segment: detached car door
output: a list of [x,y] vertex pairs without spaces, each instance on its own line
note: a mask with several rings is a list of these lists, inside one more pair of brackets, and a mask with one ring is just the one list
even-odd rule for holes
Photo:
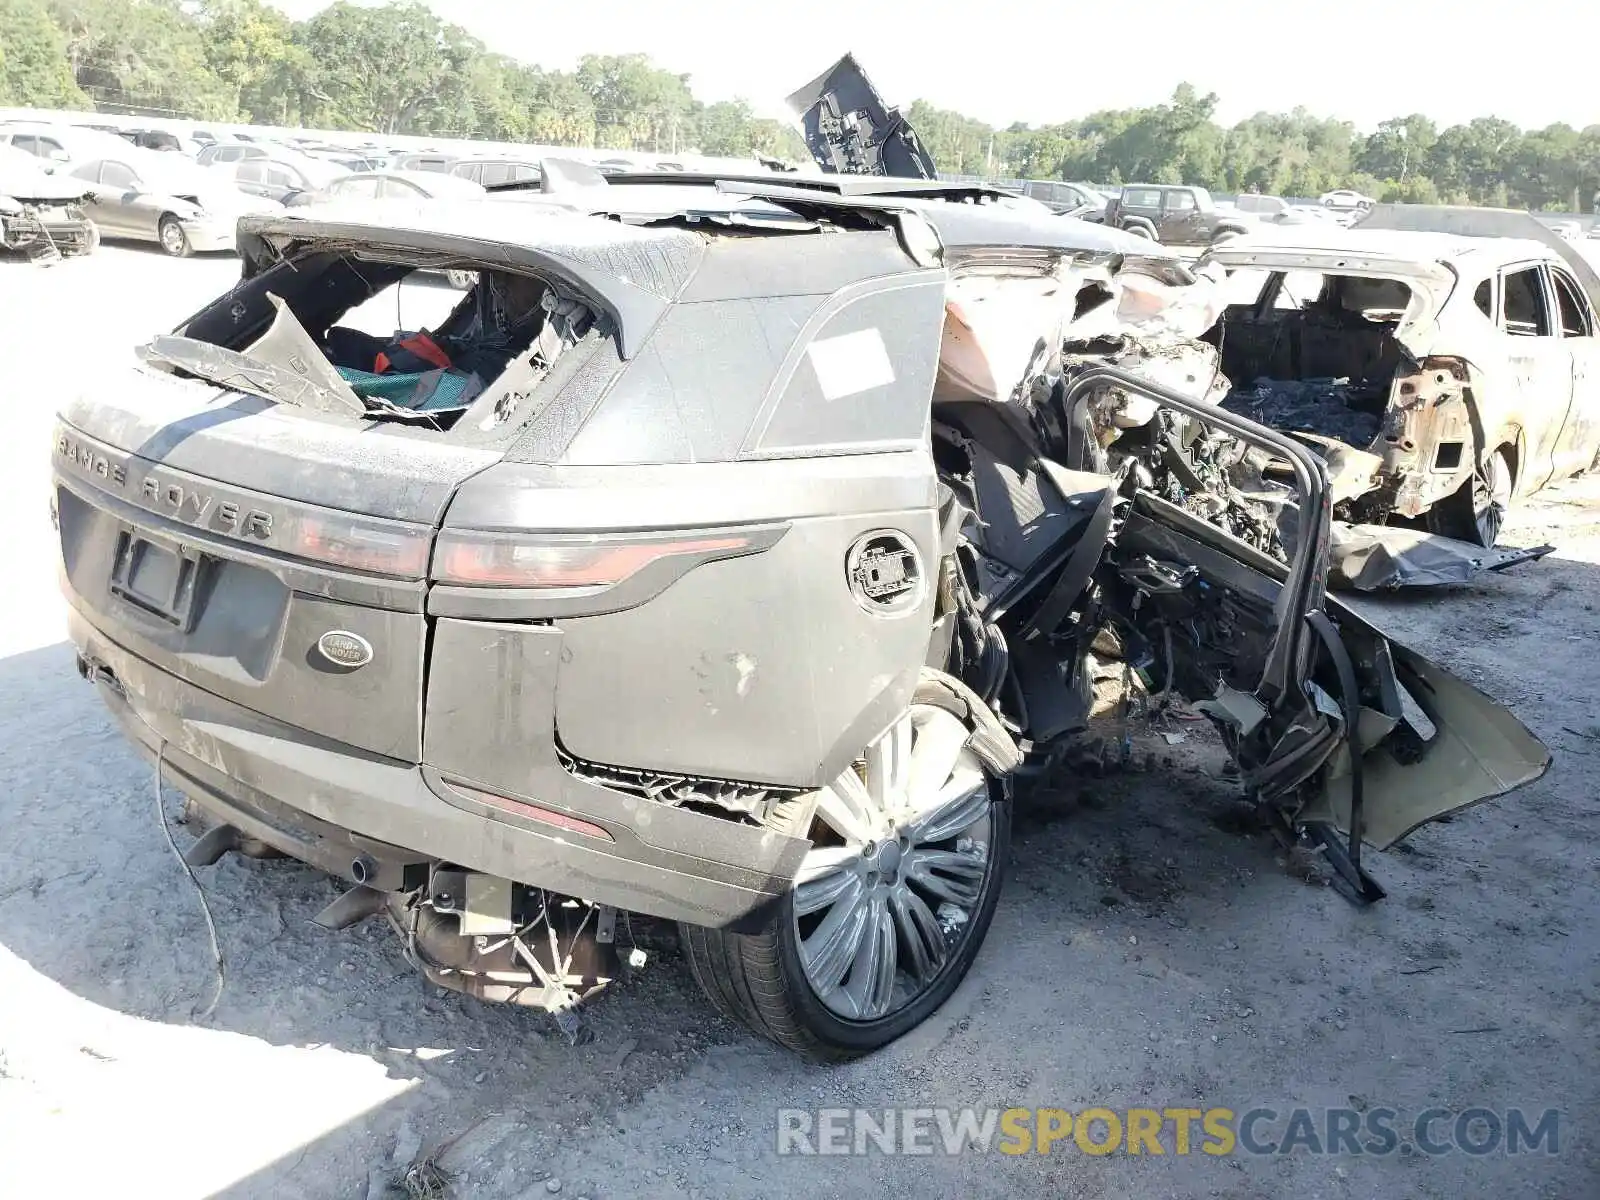
[[[1360,868],[1360,843],[1387,848],[1420,825],[1538,778],[1549,765],[1550,753],[1509,711],[1381,630],[1380,617],[1326,594],[1331,505],[1325,468],[1307,448],[1290,437],[1113,368],[1085,364],[1070,373],[1063,400],[1064,429],[1096,430],[1097,413],[1121,412],[1100,467],[1120,481],[1114,533],[1098,573],[1095,603],[1108,615],[1126,661],[1144,671],[1151,686],[1183,696],[1214,723],[1256,797],[1287,824],[1315,835],[1344,884],[1365,900],[1382,894]],[[1076,467],[1071,449],[1061,459]]]

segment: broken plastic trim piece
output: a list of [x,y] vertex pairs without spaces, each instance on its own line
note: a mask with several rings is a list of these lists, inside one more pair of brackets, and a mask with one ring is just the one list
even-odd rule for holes
[[[1434,731],[1421,755],[1397,756],[1388,740],[1363,752],[1363,801],[1359,826],[1362,841],[1379,850],[1387,849],[1420,826],[1483,801],[1502,796],[1541,777],[1552,762],[1551,752],[1506,708],[1381,630],[1382,609],[1330,596],[1327,608],[1342,629],[1385,641],[1399,684],[1426,716]],[[1347,834],[1351,833],[1351,774],[1336,763],[1322,783],[1321,791],[1295,818],[1300,825],[1323,822]]]
[[280,365],[259,360],[251,355],[181,335],[159,335],[135,352],[144,360],[174,367],[219,386],[272,400],[278,403],[330,413],[363,411],[359,406],[354,410],[348,409],[341,398],[307,377]]
[[268,291],[266,297],[275,310],[274,320],[266,333],[245,350],[252,359],[266,364],[281,372],[289,372],[309,386],[319,408],[325,411],[362,415],[366,408],[282,298]]
[[937,175],[933,159],[898,109],[888,106],[851,54],[846,54],[820,75],[787,97],[787,105],[801,119],[808,148],[824,173],[878,175],[933,180]]

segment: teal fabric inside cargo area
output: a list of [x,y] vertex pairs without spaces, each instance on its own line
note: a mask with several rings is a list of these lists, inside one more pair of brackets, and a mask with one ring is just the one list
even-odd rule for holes
[[[336,368],[359,398],[381,400],[398,407],[421,411],[451,410],[465,406],[464,396],[474,376],[458,372],[439,370],[417,373],[378,374],[341,366]],[[419,387],[426,379],[432,386],[419,398]]]

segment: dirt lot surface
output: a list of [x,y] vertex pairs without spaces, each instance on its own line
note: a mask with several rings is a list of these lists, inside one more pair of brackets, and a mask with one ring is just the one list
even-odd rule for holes
[[[441,1145],[453,1197],[889,1197],[1570,1198],[1600,1195],[1600,853],[1594,833],[1600,760],[1600,482],[1571,483],[1518,513],[1505,535],[1511,544],[1557,543],[1552,558],[1447,594],[1383,606],[1382,620],[1517,711],[1556,752],[1555,766],[1538,785],[1420,832],[1403,851],[1371,858],[1391,898],[1367,911],[1353,909],[1255,827],[1197,728],[1178,747],[1142,730],[1154,767],[1072,787],[1020,811],[1011,877],[986,947],[957,997],[915,1033],[869,1060],[837,1069],[810,1068],[708,1014],[681,959],[667,946],[592,1011],[596,1043],[572,1050],[542,1016],[442,994],[413,977],[384,926],[327,935],[308,924],[335,887],[297,864],[229,859],[198,872],[214,911],[227,977],[215,1014],[196,1023],[215,986],[204,918],[158,824],[152,773],[128,748],[72,668],[46,515],[48,433],[56,400],[70,388],[111,388],[133,342],[180,321],[235,275],[235,260],[172,261],[136,249],[113,248],[47,271],[0,263],[0,345],[4,345],[0,631],[0,1187],[4,1196],[375,1197],[408,1164]],[[1212,1106],[1562,1109],[1558,1155],[1087,1157],[1066,1144],[1048,1156],[792,1158],[776,1154],[776,1111],[786,1106]]]

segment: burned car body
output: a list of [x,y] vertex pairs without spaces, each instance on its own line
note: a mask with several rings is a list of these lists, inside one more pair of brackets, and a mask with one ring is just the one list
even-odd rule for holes
[[1223,373],[1236,383],[1224,406],[1318,443],[1335,475],[1341,512],[1356,521],[1382,523],[1392,517],[1423,519],[1431,531],[1493,547],[1508,503],[1590,467],[1600,447],[1600,344],[1587,265],[1541,240],[1377,228],[1365,223],[1348,230],[1305,229],[1244,237],[1212,250],[1210,261],[1262,281],[1258,292],[1229,306],[1205,338],[1219,348]]
[[[54,448],[55,512],[78,662],[133,739],[216,825],[190,851],[191,862],[270,846],[353,884],[319,919],[334,928],[383,910],[429,978],[476,995],[567,1011],[612,975],[617,909],[677,920],[692,970],[715,1004],[783,1045],[828,1058],[862,1054],[911,1029],[947,999],[974,959],[999,899],[1015,772],[1049,765],[1084,727],[1084,655],[1102,634],[1137,668],[1209,714],[1257,797],[1286,824],[1320,837],[1350,888],[1371,899],[1360,843],[1387,844],[1423,822],[1538,777],[1549,755],[1508,713],[1323,597],[1331,500],[1324,470],[1304,445],[1182,392],[1062,352],[1070,327],[1109,302],[1130,239],[1116,231],[987,203],[749,183],[667,183],[516,203],[306,208],[243,222],[241,283],[148,349],[142,367],[96,380],[62,408]],[[475,288],[441,326],[386,342],[457,364],[513,294],[502,369],[468,398],[413,404],[391,373],[347,360],[344,314],[417,270],[475,270]],[[1275,502],[1274,555],[1258,550],[1185,479],[1222,473]]]

